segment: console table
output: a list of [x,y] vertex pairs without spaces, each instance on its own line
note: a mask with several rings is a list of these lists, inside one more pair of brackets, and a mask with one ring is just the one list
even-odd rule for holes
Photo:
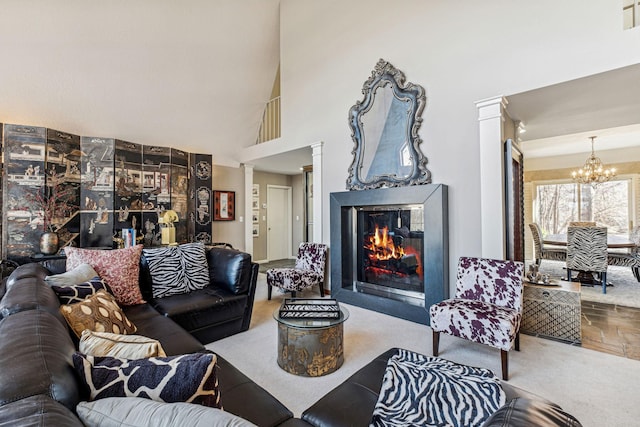
[[573,343],[581,343],[581,316],[580,283],[564,281],[554,278],[552,286],[532,284],[525,281],[523,307],[523,315],[521,331],[528,334],[553,338]]

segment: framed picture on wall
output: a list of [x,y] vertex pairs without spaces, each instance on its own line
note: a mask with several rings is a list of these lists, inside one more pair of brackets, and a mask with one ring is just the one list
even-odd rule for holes
[[253,224],[252,233],[252,234],[254,238],[259,237],[259,224]]
[[255,224],[259,222],[259,211],[257,210],[253,210],[252,215],[252,222]]
[[253,184],[252,189],[252,196],[255,197],[259,197],[259,195],[260,189],[259,184]]
[[259,199],[256,197],[255,196],[252,200],[252,209],[257,210],[255,209],[259,209]]
[[214,221],[235,221],[235,192],[231,191],[220,191],[214,190]]

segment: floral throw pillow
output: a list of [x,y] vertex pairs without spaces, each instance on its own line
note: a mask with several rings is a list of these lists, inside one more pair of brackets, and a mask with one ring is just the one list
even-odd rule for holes
[[106,283],[115,297],[118,304],[125,306],[145,303],[139,287],[139,263],[143,245],[138,245],[129,248],[112,250],[96,250],[73,247],[64,248],[67,257],[66,266],[68,272],[80,264],[85,263],[91,265],[98,274]]

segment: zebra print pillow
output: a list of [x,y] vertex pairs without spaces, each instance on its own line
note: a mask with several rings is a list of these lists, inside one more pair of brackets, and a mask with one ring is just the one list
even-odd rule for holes
[[220,400],[216,370],[217,356],[211,353],[198,353],[167,357],[157,357],[138,359],[122,359],[110,357],[94,357],[75,352],[73,356],[74,366],[84,384],[88,388],[90,400],[112,397],[141,397],[160,402],[183,402],[199,404],[211,407],[222,408]]
[[176,246],[169,246],[160,248],[143,249],[142,254],[147,260],[152,280],[152,294],[154,298],[162,298],[167,296],[187,293],[189,291],[185,279],[185,272],[180,255]]
[[176,246],[170,246],[161,248],[143,249],[143,255],[147,260],[152,280],[152,294],[154,298],[160,298],[172,295],[181,294],[204,288],[210,284],[208,265],[204,245],[200,243],[189,243]]
[[206,257],[205,248],[203,243],[198,242],[196,243],[189,243],[178,246],[178,250],[182,259],[184,266],[186,284],[189,290],[195,290],[202,289],[210,284],[208,265],[208,262]]
[[490,370],[462,365],[440,358],[426,356],[403,349],[389,359],[379,397],[374,410],[370,427],[419,425],[424,426],[481,426],[485,420],[505,403],[506,397],[499,380]]

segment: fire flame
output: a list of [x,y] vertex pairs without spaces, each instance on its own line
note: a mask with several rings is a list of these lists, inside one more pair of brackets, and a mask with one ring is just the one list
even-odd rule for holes
[[393,259],[399,259],[406,254],[405,253],[402,247],[396,247],[391,237],[386,226],[380,229],[377,225],[374,232],[369,238],[369,242],[363,246],[370,251],[369,255],[370,259],[379,260],[381,261]]

